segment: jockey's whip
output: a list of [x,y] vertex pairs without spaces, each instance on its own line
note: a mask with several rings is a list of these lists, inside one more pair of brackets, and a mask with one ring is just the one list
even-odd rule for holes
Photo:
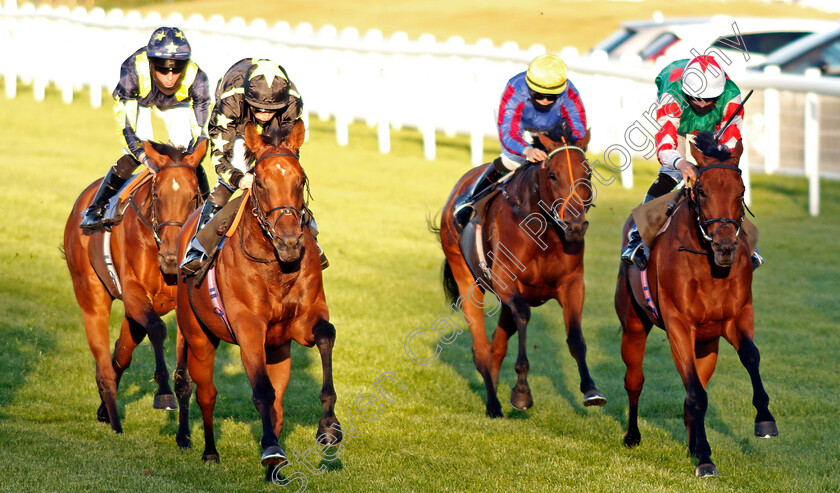
[[741,110],[754,91],[755,90],[750,90],[746,97],[742,101],[740,104],[727,121],[714,135],[716,142],[728,127]]

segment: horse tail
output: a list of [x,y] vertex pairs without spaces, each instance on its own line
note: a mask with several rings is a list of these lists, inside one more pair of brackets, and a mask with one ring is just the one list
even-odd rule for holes
[[427,226],[428,230],[436,236],[439,242],[441,239],[441,229],[439,225],[439,218],[437,214],[433,218],[427,215]]
[[460,295],[458,287],[448,261],[444,259],[442,270],[442,282],[445,295],[449,304],[451,305],[457,301]]

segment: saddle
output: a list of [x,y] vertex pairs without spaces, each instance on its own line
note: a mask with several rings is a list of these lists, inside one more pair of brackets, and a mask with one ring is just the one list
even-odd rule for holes
[[125,211],[131,203],[131,200],[139,187],[151,178],[151,174],[145,171],[132,175],[114,196],[110,199],[106,205],[105,212],[102,219],[102,223],[107,227],[111,227],[120,224],[123,218]]
[[492,277],[489,272],[492,264],[488,263],[485,253],[485,243],[482,232],[482,227],[487,210],[494,199],[500,195],[501,188],[497,187],[474,203],[475,214],[460,233],[459,246],[461,254],[474,277],[483,291],[484,286],[491,286]]

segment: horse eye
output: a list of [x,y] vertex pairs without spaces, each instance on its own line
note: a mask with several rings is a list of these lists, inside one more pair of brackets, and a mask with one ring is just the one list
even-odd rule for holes
[[702,197],[706,197],[706,196],[704,192],[702,189],[698,189],[697,192],[699,197],[704,198]]
[[552,172],[549,173],[549,177],[551,180],[555,180],[557,179],[556,175]]

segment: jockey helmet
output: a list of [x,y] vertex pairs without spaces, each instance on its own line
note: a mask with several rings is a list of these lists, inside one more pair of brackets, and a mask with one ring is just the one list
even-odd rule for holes
[[530,89],[536,93],[554,95],[560,94],[566,89],[567,73],[567,68],[564,62],[559,56],[552,54],[545,54],[537,57],[530,63],[526,73],[526,82]]
[[277,110],[286,107],[289,93],[289,83],[285,71],[277,63],[270,60],[254,60],[246,75],[244,83],[244,100],[255,109],[270,110]]
[[180,29],[173,27],[160,27],[154,31],[148,42],[146,49],[148,58],[151,64],[157,68],[177,70],[182,69],[188,64],[191,56],[191,48],[186,38]]
[[723,93],[726,82],[726,75],[723,69],[712,56],[699,56],[690,60],[683,71],[681,78],[682,89],[685,94],[695,99],[710,100],[714,100]]

